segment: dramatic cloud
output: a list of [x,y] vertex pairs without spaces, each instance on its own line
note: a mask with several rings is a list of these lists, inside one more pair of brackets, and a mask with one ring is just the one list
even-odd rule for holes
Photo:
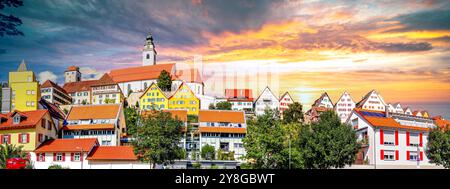
[[41,84],[48,80],[50,80],[54,82],[57,82],[58,76],[52,72],[50,71],[43,71],[45,72],[40,72],[38,75],[38,79]]

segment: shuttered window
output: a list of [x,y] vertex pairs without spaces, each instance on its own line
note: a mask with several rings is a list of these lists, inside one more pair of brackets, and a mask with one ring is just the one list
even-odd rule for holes
[[384,140],[384,144],[387,145],[394,145],[395,143],[395,132],[393,131],[387,131],[387,130],[383,132],[384,138],[383,136]]
[[410,141],[410,146],[419,146],[420,141],[419,140],[419,133],[415,133],[411,132],[410,135],[410,139],[409,143]]

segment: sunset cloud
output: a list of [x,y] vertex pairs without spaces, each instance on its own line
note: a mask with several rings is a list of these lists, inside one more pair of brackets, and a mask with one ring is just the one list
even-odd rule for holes
[[328,91],[336,99],[345,89],[358,99],[372,88],[376,88],[390,101],[450,101],[450,66],[450,4],[446,1],[435,0],[417,1],[373,1],[369,2],[343,1],[250,0],[246,1],[221,1],[195,0],[153,1],[91,0],[77,1],[43,0],[39,1],[26,1],[24,6],[10,12],[21,18],[24,24],[19,28],[25,33],[24,37],[4,37],[0,42],[0,81],[7,81],[7,71],[16,69],[22,59],[26,60],[30,68],[37,73],[49,71],[57,76],[56,80],[61,83],[64,70],[73,64],[81,67],[86,79],[96,78],[112,69],[141,65],[141,52],[146,34],[151,31],[155,40],[158,63],[192,63],[195,56],[201,56],[207,72],[212,78],[226,68],[230,72],[239,74],[241,69],[250,70],[255,76],[259,70],[269,70],[279,77],[279,92],[290,91],[305,104],[309,104],[324,91]]

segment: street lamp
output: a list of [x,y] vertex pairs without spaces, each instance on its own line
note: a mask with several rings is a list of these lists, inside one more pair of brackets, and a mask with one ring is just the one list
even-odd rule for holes
[[83,169],[83,148],[81,147],[76,147],[76,149],[80,149],[80,155],[81,169]]

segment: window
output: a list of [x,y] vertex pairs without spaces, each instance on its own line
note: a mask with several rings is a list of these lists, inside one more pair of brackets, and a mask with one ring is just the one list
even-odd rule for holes
[[394,131],[384,131],[384,135],[383,133],[384,139],[384,144],[387,145],[394,145],[395,143],[395,135]]
[[109,140],[103,140],[102,142],[102,146],[110,146],[111,145],[111,141]]
[[45,162],[45,153],[41,153],[37,154],[37,161],[44,162]]
[[80,161],[81,157],[80,159],[81,156],[80,153],[74,153],[73,157],[73,161]]
[[48,130],[52,130],[52,124],[50,120],[48,120],[47,123],[47,128]]
[[56,159],[54,160],[59,161],[63,161],[63,153],[57,153],[56,155]]
[[1,143],[4,144],[10,144],[10,137],[11,139],[10,135],[4,135],[3,134]]
[[28,135],[25,133],[21,134],[19,134],[19,143],[28,143]]
[[44,138],[43,139],[43,134],[38,134],[38,140],[39,142],[43,142]]
[[146,59],[150,59],[150,54],[146,54]]
[[417,161],[419,157],[417,151],[409,151],[409,160],[413,161]]
[[419,146],[419,133],[410,133],[410,146]]
[[16,114],[18,115],[14,116],[13,120],[13,124],[19,124],[20,122],[20,115]]
[[390,161],[394,161],[395,159],[395,151],[390,150],[386,150],[385,152],[384,150],[384,160]]

